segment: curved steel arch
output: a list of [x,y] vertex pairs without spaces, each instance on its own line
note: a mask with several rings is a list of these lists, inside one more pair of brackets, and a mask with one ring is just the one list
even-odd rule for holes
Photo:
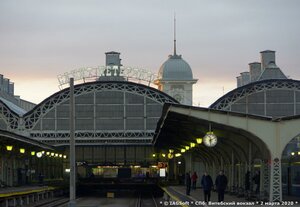
[[289,79],[272,79],[268,80],[264,80],[251,83],[241,87],[235,89],[229,92],[220,98],[212,104],[209,108],[221,110],[228,110],[228,107],[233,103],[247,96],[248,95],[255,93],[273,89],[282,89],[299,90],[300,92],[300,81]]
[[20,119],[19,115],[10,109],[4,102],[0,100],[0,113],[3,117],[5,122],[6,122],[8,129],[16,129],[18,128],[19,120]]
[[[150,87],[144,85],[131,82],[121,81],[97,81],[95,82],[91,82],[77,85],[74,87],[74,91],[75,97],[80,95],[85,94],[92,92],[107,91],[118,91],[127,92],[143,96],[145,96],[158,103],[164,104],[165,103],[178,103],[178,101],[166,94],[154,88]],[[70,98],[70,92],[69,88],[68,88],[54,94],[48,98],[28,112],[23,116],[24,124],[25,129],[32,129],[41,117],[53,108],[54,106],[66,101]]]

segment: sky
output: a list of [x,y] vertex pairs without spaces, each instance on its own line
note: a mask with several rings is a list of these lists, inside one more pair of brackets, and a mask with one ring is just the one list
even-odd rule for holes
[[15,83],[15,94],[26,100],[38,103],[59,90],[58,85],[57,75],[83,67],[95,67],[105,65],[105,52],[112,51],[117,51],[121,53],[122,62],[123,66],[139,67],[157,73],[160,67],[173,50],[173,17],[176,12],[177,32],[177,53],[182,55],[192,68],[194,77],[199,80],[194,87],[194,105],[207,107],[224,94],[236,88],[236,78],[240,72],[247,71],[249,62],[260,61],[260,51],[267,50],[276,50],[276,63],[286,75],[293,79],[300,79],[300,55],[300,1],[296,0],[189,0],[153,0],[149,1],[141,0],[42,0],[0,0],[0,73]]

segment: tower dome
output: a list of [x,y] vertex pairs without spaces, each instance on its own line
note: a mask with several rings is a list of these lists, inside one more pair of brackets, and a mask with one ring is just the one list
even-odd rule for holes
[[176,81],[183,80],[193,80],[193,77],[192,70],[188,63],[183,59],[182,59],[181,55],[179,55],[173,54],[175,55],[170,55],[167,61],[164,62],[160,68],[158,74],[158,79],[165,80],[178,80]]
[[189,64],[183,59],[181,55],[177,55],[176,50],[176,34],[175,30],[176,26],[176,20],[174,16],[174,51],[173,55],[169,55],[169,57],[161,66],[158,73],[158,77],[155,81],[155,83],[158,87],[158,89],[168,94],[174,98],[182,104],[189,105],[193,105],[193,86],[197,81],[197,79],[193,79],[193,75],[192,70]]

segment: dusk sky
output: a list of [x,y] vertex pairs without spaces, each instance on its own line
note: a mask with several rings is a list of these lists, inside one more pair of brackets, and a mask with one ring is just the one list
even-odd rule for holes
[[236,87],[236,77],[241,72],[248,70],[248,63],[260,60],[260,50],[276,50],[276,63],[286,75],[293,79],[300,79],[300,0],[191,0],[187,1],[171,0],[152,0],[148,1],[140,0],[43,0],[0,0],[0,73],[15,83],[15,94],[26,100],[38,103],[59,90],[58,86],[57,75],[76,69],[89,66],[94,67],[105,65],[105,51],[117,51],[121,53],[122,62],[123,66],[134,66],[158,72],[159,68],[173,50],[173,16],[176,11],[177,25],[177,51],[189,63],[198,82],[194,87],[194,105],[208,106],[223,95],[223,86],[225,94]]

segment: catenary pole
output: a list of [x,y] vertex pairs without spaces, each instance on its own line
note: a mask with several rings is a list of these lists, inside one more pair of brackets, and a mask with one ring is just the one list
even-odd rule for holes
[[70,161],[70,196],[69,207],[76,207],[76,172],[75,153],[75,108],[74,89],[74,78],[70,78],[70,155],[69,153]]

